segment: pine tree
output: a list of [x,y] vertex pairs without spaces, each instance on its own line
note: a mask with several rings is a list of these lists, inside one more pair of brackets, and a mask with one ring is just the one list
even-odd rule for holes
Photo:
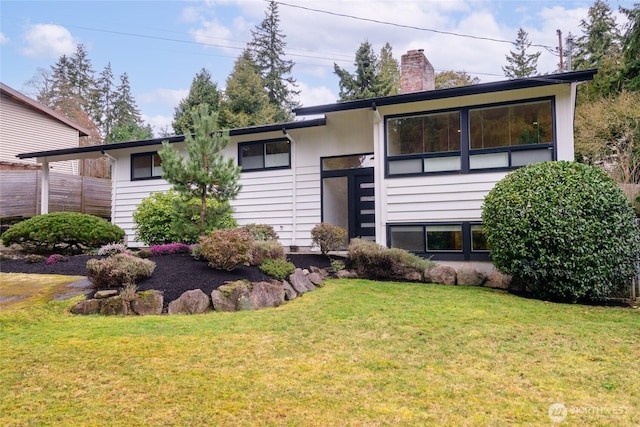
[[197,111],[200,104],[206,103],[209,106],[210,112],[218,111],[221,95],[216,83],[212,81],[211,75],[206,69],[202,68],[200,72],[196,74],[191,85],[188,96],[180,101],[179,105],[175,108],[173,121],[172,124],[175,134],[184,134],[193,132],[194,126],[192,119],[192,112]]
[[104,137],[105,141],[110,141],[114,139],[111,136],[114,125],[116,121],[114,103],[115,105],[116,90],[114,86],[114,78],[110,63],[108,63],[100,74],[97,80],[96,103],[100,112],[100,116],[97,121],[97,123],[101,130]]
[[277,108],[270,103],[267,91],[263,86],[263,82],[252,59],[249,51],[245,50],[236,61],[232,72],[227,79],[224,97],[221,103],[219,118],[220,125],[225,128],[235,128],[273,123],[277,114]]
[[[217,118],[219,113],[211,113],[208,104],[201,104],[197,111],[192,112],[192,120],[194,124],[194,136],[187,132],[185,139],[187,155],[183,158],[175,147],[165,141],[159,154],[162,160],[163,176],[168,182],[172,184],[174,189],[186,199],[197,198],[200,202],[199,218],[197,226],[202,235],[207,229],[207,225],[213,223],[207,219],[211,217],[210,207],[206,204],[208,200],[213,199],[218,207],[226,207],[228,201],[234,199],[241,187],[238,183],[240,175],[240,169],[231,158],[225,159],[222,152],[229,142],[229,136],[228,131],[220,131]],[[176,208],[186,208],[184,205]]]
[[144,124],[141,115],[133,98],[127,73],[125,72],[120,77],[120,83],[117,87],[113,104],[113,114],[114,118],[113,127],[110,135],[105,141],[106,143],[145,139],[150,139],[153,135],[150,126]]
[[334,73],[339,77],[340,99],[342,101],[371,98],[384,95],[381,91],[382,84],[378,71],[378,59],[369,42],[366,41],[361,44],[356,53],[354,64],[356,70],[353,75],[346,70],[334,63]]
[[264,19],[256,29],[251,31],[252,40],[248,45],[249,50],[267,91],[270,103],[278,109],[275,120],[280,122],[292,119],[290,111],[300,104],[293,99],[301,92],[296,90],[297,84],[295,79],[290,75],[294,65],[294,61],[282,59],[285,55],[286,37],[280,30],[279,23],[278,3],[272,0],[268,4]]
[[518,31],[515,44],[516,52],[512,51],[505,57],[509,65],[502,67],[505,76],[512,79],[529,77],[535,75],[537,72],[537,61],[542,52],[537,52],[533,54],[527,54],[527,50],[532,44],[528,39],[528,34],[522,27]]
[[622,50],[622,71],[623,87],[631,91],[640,92],[640,3],[636,3],[633,9],[629,9],[621,8],[621,11],[627,15],[628,21],[626,25],[625,32],[623,39]]
[[588,15],[588,20],[581,20],[580,26],[584,34],[576,40],[576,54],[573,59],[573,67],[578,70],[583,69],[596,68],[602,65],[606,58],[619,55],[620,51],[620,35],[611,9],[608,4],[600,0],[596,0],[593,6],[589,8]]
[[378,66],[382,92],[386,95],[395,95],[400,93],[401,85],[401,74],[398,61],[393,56],[391,45],[387,42],[381,49],[379,62]]

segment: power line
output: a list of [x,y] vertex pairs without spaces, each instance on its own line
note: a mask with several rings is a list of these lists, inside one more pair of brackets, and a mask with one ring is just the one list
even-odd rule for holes
[[[502,43],[506,43],[514,45],[515,41],[486,37],[478,36],[447,31],[433,29],[408,25],[368,18],[358,17],[358,16],[329,11],[303,6],[276,1],[277,4],[288,7],[294,8],[336,16],[346,18],[362,21],[408,29],[428,32],[459,37]],[[538,44],[532,44],[531,46],[544,48],[548,50],[554,48],[549,46]]]

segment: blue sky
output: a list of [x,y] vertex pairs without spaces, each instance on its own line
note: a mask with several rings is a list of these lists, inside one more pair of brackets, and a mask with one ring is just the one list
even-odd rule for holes
[[[34,92],[25,83],[36,74],[38,68],[50,68],[61,54],[72,54],[79,42],[87,47],[94,68],[98,73],[109,61],[116,78],[123,72],[128,73],[133,93],[145,120],[157,130],[170,124],[175,106],[186,96],[193,77],[202,67],[208,70],[222,89],[235,61],[251,37],[250,31],[263,20],[267,4],[264,0],[152,1],[25,1],[1,0],[0,5],[0,81],[28,95]],[[286,36],[288,59],[294,60],[293,77],[298,81],[302,105],[309,106],[334,102],[338,96],[338,80],[333,71],[334,63],[351,70],[355,52],[363,40],[368,40],[377,52],[388,40],[397,59],[409,49],[423,49],[436,71],[463,70],[485,82],[504,79],[502,69],[506,62],[505,57],[513,46],[508,43],[483,39],[513,41],[519,27],[525,28],[533,44],[547,46],[531,48],[542,52],[538,65],[538,72],[553,72],[559,59],[553,52],[558,43],[557,28],[566,34],[581,35],[579,25],[594,1],[528,0],[322,0],[283,0],[279,6],[281,30]],[[632,8],[633,1],[608,0],[619,20],[618,6]]]

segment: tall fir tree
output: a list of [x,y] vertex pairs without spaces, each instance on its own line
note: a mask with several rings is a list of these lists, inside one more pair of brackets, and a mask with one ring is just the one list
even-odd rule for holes
[[192,113],[198,110],[200,104],[207,103],[210,113],[218,111],[221,97],[221,93],[216,83],[212,81],[211,74],[204,67],[196,75],[193,80],[190,87],[189,93],[186,98],[182,99],[179,104],[175,109],[172,124],[175,134],[181,134],[192,133],[194,129],[193,117]]
[[[240,167],[236,165],[233,159],[224,157],[222,151],[227,145],[229,141],[228,131],[221,131],[217,118],[219,113],[211,113],[208,105],[203,103],[199,106],[198,110],[192,112],[194,127],[194,136],[190,133],[185,134],[185,140],[187,155],[183,157],[174,146],[165,141],[159,154],[162,160],[163,176],[168,182],[172,184],[175,191],[184,196],[184,200],[195,198],[200,201],[197,226],[200,235],[206,232],[209,225],[215,222],[211,220],[212,214],[220,216],[221,212],[212,212],[213,208],[209,208],[207,201],[211,199],[218,203],[214,205],[228,210],[228,201],[236,197],[241,187],[238,183],[240,175]],[[188,209],[188,203],[183,203],[175,208],[182,209]],[[182,224],[187,227],[195,224]]]
[[114,78],[110,63],[108,63],[98,77],[96,82],[97,86],[96,97],[96,103],[99,107],[100,112],[100,116],[97,120],[97,123],[101,130],[105,140],[106,141],[112,140],[111,135],[113,129],[116,121],[114,105],[116,96],[116,90],[114,82]]
[[381,82],[381,91],[387,95],[395,95],[400,93],[401,85],[401,76],[400,67],[398,61],[393,57],[392,46],[387,42],[381,49],[378,67],[379,69],[379,74]]
[[301,92],[295,89],[298,84],[291,74],[295,62],[285,59],[286,36],[280,30],[280,21],[277,1],[270,0],[263,21],[255,29],[251,31],[252,39],[248,47],[269,96],[269,102],[278,109],[274,120],[279,122],[292,120],[291,110],[300,104],[294,99]]
[[220,105],[219,124],[225,128],[235,128],[273,123],[278,113],[277,108],[269,102],[269,96],[263,85],[263,81],[249,51],[245,50],[236,61],[232,72],[227,79],[225,93]]
[[149,125],[145,125],[140,112],[138,109],[132,94],[127,72],[120,75],[120,83],[117,88],[113,105],[114,118],[113,127],[108,139],[105,142],[109,143],[114,142],[120,142],[134,140],[147,139],[151,138],[153,134]]
[[627,17],[628,21],[625,27],[622,46],[622,84],[625,89],[635,92],[640,92],[640,3],[635,3],[634,7],[630,9],[621,8],[621,10]]
[[537,74],[537,61],[542,52],[537,52],[532,54],[528,54],[527,51],[531,46],[532,43],[528,40],[528,34],[523,28],[519,28],[516,39],[515,44],[516,51],[510,51],[506,58],[508,65],[502,68],[505,76],[511,79],[530,77]]
[[379,74],[378,65],[378,59],[370,43],[366,41],[361,44],[356,52],[354,64],[356,70],[353,75],[347,70],[343,69],[334,63],[334,72],[339,78],[339,92],[340,100],[344,101],[370,98],[385,95],[382,90],[383,85]]

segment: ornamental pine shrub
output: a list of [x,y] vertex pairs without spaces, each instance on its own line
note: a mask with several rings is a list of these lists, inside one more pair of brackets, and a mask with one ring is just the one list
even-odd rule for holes
[[144,278],[151,276],[156,266],[155,262],[145,259],[124,254],[117,254],[110,257],[102,259],[91,259],[86,263],[87,273],[87,277],[93,282],[95,287],[99,289],[111,287],[118,287],[127,284],[133,284]]
[[433,261],[425,259],[405,250],[396,248],[389,249],[374,242],[361,239],[352,239],[348,248],[348,264],[349,268],[354,269],[360,277],[378,280],[403,280],[408,273],[417,272],[422,278],[426,270],[436,265]]
[[47,253],[51,252],[77,254],[89,249],[96,249],[108,243],[121,241],[125,234],[121,228],[101,218],[86,214],[71,212],[57,212],[36,216],[12,225],[2,236],[3,245],[19,244],[25,252],[36,253]]
[[[176,192],[171,190],[166,192],[157,192],[142,200],[133,214],[135,225],[136,238],[149,246],[179,242],[190,244],[198,241],[200,234],[198,227],[200,202],[197,198],[184,199]],[[213,200],[207,200],[208,209],[206,230],[233,228],[237,226],[228,203],[220,203]]]
[[201,256],[207,260],[209,265],[214,269],[230,271],[240,265],[250,265],[252,258],[251,252],[253,247],[253,240],[248,231],[241,228],[221,230],[212,231],[209,235],[200,238]]
[[277,259],[266,258],[260,265],[260,270],[265,274],[280,280],[284,280],[290,275],[294,273],[295,269],[295,265],[284,258],[275,258]]
[[339,250],[345,244],[347,237],[347,232],[344,228],[326,223],[317,224],[311,231],[312,239],[313,244],[320,248],[322,255],[326,255],[330,251]]
[[485,198],[482,210],[483,232],[491,248],[491,256],[496,267],[501,271],[523,281],[537,298],[573,302],[581,299],[594,300],[606,298],[621,291],[637,272],[637,262],[640,251],[640,235],[633,208],[618,185],[602,170],[576,162],[558,161],[528,165],[509,174],[495,185]]

